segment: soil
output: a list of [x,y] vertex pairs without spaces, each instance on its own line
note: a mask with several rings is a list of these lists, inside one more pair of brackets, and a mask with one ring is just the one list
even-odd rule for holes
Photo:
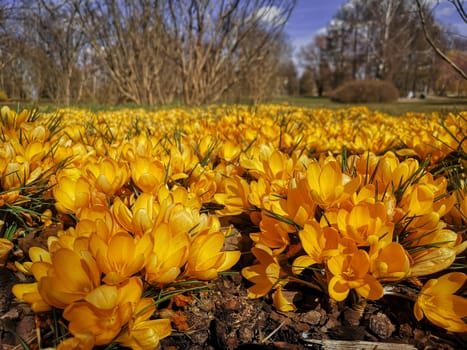
[[[250,349],[279,350],[286,349],[295,350],[304,349],[327,350],[351,349],[394,350],[423,349],[458,350],[467,348],[467,333],[452,333],[435,326],[425,319],[418,323],[413,314],[412,286],[399,284],[394,290],[396,295],[385,295],[381,300],[364,302],[352,294],[343,302],[335,302],[326,295],[314,289],[288,284],[286,292],[297,307],[295,312],[281,313],[274,309],[270,300],[266,298],[252,300],[247,295],[248,282],[240,276],[240,268],[252,264],[252,257],[245,253],[232,273],[224,274],[207,285],[205,291],[182,295],[173,299],[171,303],[159,306],[159,317],[172,318],[173,334],[160,342],[163,350],[233,350]],[[20,344],[22,339],[34,349],[52,346],[52,322],[49,317],[36,317],[27,304],[19,303],[10,290],[15,283],[32,282],[9,262],[6,267],[0,267],[0,349],[9,350],[24,349]],[[55,234],[60,227],[54,227],[18,241],[19,252],[28,250],[31,245],[45,246],[48,236]],[[242,234],[226,241],[226,248],[248,251],[250,242],[246,242]],[[461,262],[467,264],[467,256]],[[462,296],[467,296],[465,289]]]
[[[222,276],[213,282],[207,291],[178,299],[167,308],[160,309],[160,316],[172,318],[174,330],[171,336],[161,341],[161,348],[169,350],[186,349],[198,350],[245,349],[291,350],[308,349],[441,349],[451,350],[463,349],[467,341],[467,334],[455,334],[436,327],[425,321],[417,322],[412,314],[413,303],[406,299],[389,295],[376,302],[369,301],[364,304],[349,301],[336,303],[317,291],[311,290],[303,290],[296,294],[297,311],[289,313],[278,313],[266,299],[248,299],[246,287],[239,273],[234,274]],[[21,280],[21,276],[3,267],[0,271],[0,343],[3,349],[21,349],[18,339],[21,338],[31,344],[37,343],[37,338],[42,334],[37,329],[37,324],[42,321],[35,317],[26,304],[18,304],[11,293],[11,286]],[[47,334],[42,335],[42,343],[47,342]]]

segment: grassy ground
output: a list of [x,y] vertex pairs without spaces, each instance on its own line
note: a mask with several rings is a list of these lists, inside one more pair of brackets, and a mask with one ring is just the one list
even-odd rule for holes
[[397,102],[392,103],[348,104],[333,102],[327,98],[321,97],[284,97],[273,100],[273,102],[284,103],[311,108],[319,108],[338,109],[361,105],[366,105],[371,109],[393,115],[400,115],[409,112],[416,112],[425,113],[438,112],[442,113],[467,111],[467,98],[452,98],[430,97],[423,99],[401,99]]
[[[291,105],[312,108],[339,109],[364,105],[368,106],[370,109],[393,115],[401,115],[408,112],[416,112],[425,113],[438,112],[442,113],[467,111],[467,98],[452,98],[430,97],[423,99],[400,99],[399,101],[391,103],[349,104],[333,102],[327,98],[323,97],[285,96],[272,99],[266,103],[290,104]],[[44,101],[37,103],[33,103],[25,101],[11,101],[9,102],[0,102],[0,106],[6,105],[15,110],[30,109],[37,106],[41,112],[52,112],[65,106]],[[144,107],[133,104],[115,105],[80,104],[72,106],[75,107],[89,109],[93,111],[104,110],[113,110],[123,108],[137,108],[154,109],[180,107],[184,105],[180,101],[162,106]]]

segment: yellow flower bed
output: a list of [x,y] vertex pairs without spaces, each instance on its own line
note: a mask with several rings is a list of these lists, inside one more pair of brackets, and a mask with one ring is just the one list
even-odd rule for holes
[[[18,239],[56,224],[60,229],[48,238],[47,247],[32,247],[23,259],[7,265],[35,278],[32,283],[14,285],[14,296],[30,304],[34,312],[45,312],[53,308],[61,309],[71,335],[58,345],[59,349],[73,348],[86,349],[115,342],[136,349],[151,349],[172,332],[170,319],[153,319],[158,304],[179,293],[201,290],[205,284],[236,265],[252,284],[248,291],[251,298],[271,297],[276,308],[289,312],[296,308],[282,291],[293,283],[318,289],[340,302],[353,293],[371,300],[381,299],[396,282],[411,281],[419,291],[426,276],[456,267],[456,259],[467,247],[459,231],[466,225],[467,201],[465,181],[467,112],[446,115],[410,114],[394,117],[359,107],[343,110],[316,110],[276,105],[252,106],[215,106],[201,109],[131,110],[92,113],[86,110],[64,109],[48,115],[25,111],[18,114],[4,106],[1,110],[0,161],[1,180],[0,203],[1,255],[3,263]],[[425,316],[437,325],[456,332],[466,332],[467,300],[454,294],[467,279],[463,272],[451,272],[422,286],[414,311],[418,320]],[[248,235],[256,261],[250,267],[239,262],[241,251],[226,249],[225,241],[243,228],[220,225],[224,223],[237,216],[256,231]],[[147,297],[149,290],[159,297]]]

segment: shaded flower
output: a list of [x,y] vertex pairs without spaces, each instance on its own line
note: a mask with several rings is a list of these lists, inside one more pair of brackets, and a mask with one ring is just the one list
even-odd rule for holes
[[68,338],[59,343],[56,350],[92,350],[95,344],[94,335],[91,333],[84,333],[82,334],[76,334],[74,337]]
[[285,297],[281,286],[279,286],[272,294],[272,298],[274,307],[278,310],[284,312],[290,312],[295,310],[296,308],[292,301]]
[[244,212],[248,212],[248,208],[255,209],[250,203],[248,199],[249,191],[250,191],[248,182],[240,176],[236,175],[233,177],[225,178],[223,181],[223,188],[218,190],[220,191],[214,195],[214,199],[216,203],[224,205],[223,209],[218,211],[219,214],[224,216],[231,215],[239,215]]
[[140,300],[135,309],[134,315],[130,320],[128,326],[116,340],[120,344],[135,350],[141,350],[154,349],[158,348],[160,340],[170,335],[171,333],[171,321],[168,319],[149,319],[155,311],[154,302],[152,299],[146,298]]
[[[51,305],[45,300],[39,290],[38,286],[39,286],[38,282],[32,282],[34,283],[15,284],[12,289],[12,293],[16,296],[15,297],[31,305],[31,309],[35,312],[43,312],[51,310]],[[31,265],[30,270],[34,277],[36,281],[40,281],[42,278],[46,276],[51,265],[46,262],[42,262],[38,261]]]
[[31,268],[34,262],[46,262],[50,264],[51,264],[51,257],[49,251],[43,248],[35,246],[34,246],[30,248],[29,249],[28,254],[31,261],[27,261],[23,263],[19,263],[18,261],[15,261],[15,267],[20,271],[25,274],[31,274]]
[[253,299],[262,297],[269,293],[272,289],[276,289],[283,286],[288,282],[286,273],[282,270],[277,258],[273,254],[272,250],[266,246],[261,244],[256,244],[251,250],[258,261],[258,264],[246,267],[242,269],[241,274],[248,280],[255,284],[248,288],[248,296]]
[[13,249],[14,245],[10,240],[4,238],[0,238],[0,267],[2,267],[6,262],[10,252]]

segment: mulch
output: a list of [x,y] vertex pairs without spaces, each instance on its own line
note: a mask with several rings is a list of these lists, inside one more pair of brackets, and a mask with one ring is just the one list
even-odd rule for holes
[[[184,299],[189,301],[160,306],[159,316],[172,318],[174,331],[171,336],[161,341],[161,348],[169,350],[186,349],[198,350],[245,349],[291,350],[308,349],[426,349],[439,349],[452,350],[463,349],[467,343],[467,333],[461,334],[451,333],[434,326],[425,320],[417,322],[413,315],[413,302],[402,298],[389,295],[380,300],[362,305],[351,298],[344,302],[334,302],[322,293],[311,289],[303,289],[295,295],[297,311],[288,313],[282,313],[275,310],[268,299],[248,299],[245,283],[238,272],[222,276],[212,282],[207,290]],[[35,317],[27,305],[19,303],[11,293],[11,285],[23,281],[24,277],[3,267],[0,271],[0,344],[4,350],[22,349],[18,342],[19,337],[31,344],[31,348],[35,350],[40,336],[43,347],[48,346],[52,325],[46,317]],[[39,332],[39,324],[43,328]]]

